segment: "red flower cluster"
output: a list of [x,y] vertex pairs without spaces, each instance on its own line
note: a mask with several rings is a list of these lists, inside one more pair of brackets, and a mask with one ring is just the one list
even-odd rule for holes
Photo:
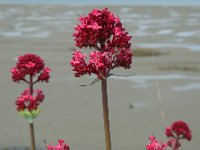
[[65,144],[64,145],[64,140],[63,139],[59,139],[58,142],[58,144],[54,146],[50,145],[47,146],[47,149],[50,150],[70,150],[70,149],[69,145]]
[[35,91],[33,91],[33,95],[30,94],[30,90],[28,89],[27,89],[20,95],[22,96],[18,97],[15,104],[17,105],[17,110],[19,111],[27,109],[30,111],[34,110],[38,110],[37,109],[39,105],[44,99],[45,97],[41,89],[40,91],[39,89]]
[[85,17],[79,17],[80,24],[75,27],[76,32],[72,35],[75,37],[76,46],[80,48],[84,47],[86,48],[88,47],[96,49],[98,51],[91,52],[89,55],[88,62],[86,62],[87,57],[79,51],[74,51],[72,59],[71,64],[74,68],[73,69],[75,72],[75,76],[78,77],[85,74],[96,74],[99,79],[105,78],[108,75],[109,71],[116,67],[123,67],[127,69],[131,67],[132,59],[132,54],[130,49],[131,45],[129,42],[131,38],[122,26],[121,20],[106,8],[102,10],[95,9],[91,12]]
[[149,150],[164,150],[167,146],[167,144],[159,143],[154,136],[150,136],[149,139],[151,141],[150,144],[146,145],[146,149]]
[[192,136],[191,132],[188,125],[183,121],[182,120],[174,122],[171,126],[166,128],[166,132],[165,132],[167,137],[175,137],[184,138],[188,140],[189,141],[191,140]]
[[50,75],[49,74],[51,70],[50,68],[46,67],[45,67],[38,77],[37,81],[42,81],[40,82],[46,81],[44,82],[49,82]]
[[80,51],[74,51],[72,58],[71,64],[74,68],[73,67],[73,71],[75,71],[75,75],[76,77],[80,77],[82,75],[86,74],[90,72],[87,64],[85,61],[86,55],[82,54],[82,52]]
[[74,38],[75,36],[76,46],[77,46],[81,48],[84,47],[96,47],[97,43],[104,44],[108,44],[108,46],[124,47],[129,48],[131,44],[127,42],[131,39],[131,36],[126,35],[128,34],[122,26],[122,23],[121,23],[119,18],[117,17],[111,12],[106,8],[105,8],[102,10],[95,9],[91,12],[85,17],[81,17],[79,18],[80,24],[79,24],[75,27],[76,33],[73,34]]
[[170,138],[168,142],[168,145],[173,148],[176,149],[181,146],[180,140],[182,139],[186,139],[186,140],[190,141],[192,137],[192,134],[190,129],[188,125],[184,121],[180,120],[181,121],[177,121],[173,123],[172,124],[172,125],[166,128],[165,132],[166,136]]
[[37,80],[36,79],[37,83],[39,81],[44,82],[42,81],[48,82],[50,76],[49,75],[50,69],[48,67],[44,67],[44,62],[42,58],[34,54],[26,54],[22,56],[20,56],[19,55],[18,60],[15,67],[11,69],[12,77],[13,81],[16,82],[23,81],[27,81],[26,79],[26,75],[29,75],[33,77],[37,74],[40,73]]

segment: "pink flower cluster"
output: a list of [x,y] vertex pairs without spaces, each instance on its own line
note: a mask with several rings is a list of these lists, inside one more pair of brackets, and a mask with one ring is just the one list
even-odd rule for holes
[[58,142],[58,144],[54,146],[50,145],[47,146],[47,149],[50,150],[70,150],[70,149],[69,145],[63,143],[66,142],[62,139],[59,139]]
[[27,109],[30,111],[35,110],[37,110],[37,108],[42,101],[43,103],[43,101],[45,97],[41,89],[40,91],[39,89],[35,91],[33,91],[33,95],[30,94],[30,90],[28,89],[27,89],[20,95],[22,96],[18,97],[15,104],[17,105],[17,110],[19,111]]
[[[75,28],[75,32],[73,35],[75,38],[76,45],[80,48],[84,47],[86,48],[88,47],[93,48],[98,51],[91,52],[89,55],[89,58],[87,58],[86,54],[82,54],[82,52],[78,50],[79,51],[74,51],[73,56],[71,62],[72,67],[73,65],[73,71],[75,71],[75,77],[79,77],[85,74],[96,74],[99,79],[102,79],[108,76],[109,71],[117,67],[123,67],[127,69],[131,67],[132,59],[132,54],[130,49],[131,45],[130,41],[132,37],[128,35],[128,32],[125,32],[125,28],[123,28],[119,18],[117,17],[111,12],[106,8],[102,10],[95,9],[86,16],[79,18],[80,23]],[[88,62],[85,60],[88,59]]]
[[192,139],[192,134],[190,129],[188,125],[184,121],[180,120],[178,121],[177,121],[173,123],[172,124],[172,125],[166,128],[165,133],[168,138],[171,138],[168,141],[168,145],[174,149],[175,150],[177,150],[181,145],[180,141],[181,139],[185,139],[189,141]]
[[147,146],[146,144],[146,149],[149,150],[164,150],[167,146],[167,144],[162,143],[158,142],[156,138],[154,136],[150,136],[149,138],[150,142]]
[[49,73],[51,70],[47,67],[44,66],[44,62],[42,58],[34,54],[24,54],[26,55],[19,56],[15,67],[11,69],[12,77],[13,81],[15,82],[24,81],[28,82],[26,78],[26,75],[29,75],[33,77],[37,74],[39,73],[39,74],[36,81],[39,82],[39,81],[44,82],[42,81],[48,82],[50,77],[49,74]]

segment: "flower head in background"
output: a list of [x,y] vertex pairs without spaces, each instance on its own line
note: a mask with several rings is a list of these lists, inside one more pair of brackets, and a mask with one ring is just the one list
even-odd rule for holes
[[17,107],[17,111],[19,112],[22,117],[30,123],[32,123],[35,118],[39,115],[40,111],[40,109],[38,107],[43,101],[45,97],[42,91],[42,90],[39,89],[35,91],[34,90],[32,95],[31,96],[30,91],[31,90],[27,89],[21,94],[22,95],[18,97],[15,103]]
[[167,127],[165,133],[167,137],[176,137],[174,138],[178,137],[182,139],[186,139],[186,140],[190,141],[192,137],[192,134],[190,129],[188,125],[184,121],[180,120],[178,121],[177,121],[173,123],[172,124],[171,126]]
[[169,146],[175,149],[179,148],[181,145],[180,139],[181,141],[181,139],[185,139],[189,141],[192,139],[192,134],[190,129],[188,125],[184,121],[180,120],[178,121],[177,121],[171,124],[171,126],[167,127],[165,131],[166,136],[169,138],[168,143]]
[[28,75],[32,77],[35,77],[37,73],[38,75],[38,77],[36,81],[37,82],[41,81],[42,83],[43,81],[48,82],[49,80],[49,74],[50,70],[47,66],[46,68],[44,62],[42,58],[34,54],[24,54],[26,55],[19,56],[15,67],[11,69],[12,76],[12,80],[15,82],[26,81],[27,83],[29,79],[26,79],[27,74]]
[[58,144],[54,146],[52,145],[48,145],[47,148],[49,150],[70,150],[70,149],[69,145],[64,143],[65,141],[63,139],[59,139],[58,142]]
[[27,89],[20,95],[22,96],[18,97],[15,104],[17,105],[17,109],[18,111],[22,111],[26,109],[26,110],[30,111],[35,110],[37,110],[39,105],[40,105],[41,101],[42,103],[45,97],[42,91],[42,90],[39,89],[35,91],[33,91],[33,95],[31,95],[29,89]]
[[12,79],[14,82],[18,82],[23,81],[27,83],[29,87],[18,97],[15,103],[17,107],[17,111],[21,114],[22,117],[30,123],[33,123],[33,120],[39,115],[40,111],[38,107],[43,101],[45,97],[41,89],[36,90],[35,91],[33,85],[38,82],[49,82],[50,74],[51,69],[47,67],[46,68],[43,60],[40,56],[33,54],[25,54],[18,57],[18,60],[15,67],[11,69]]
[[146,144],[146,149],[149,150],[165,150],[166,147],[167,149],[167,144],[162,143],[157,141],[157,140],[154,136],[150,136],[149,138],[150,142],[147,146]]
[[130,41],[132,37],[128,35],[128,34],[123,27],[119,17],[117,17],[110,11],[106,8],[101,10],[95,9],[88,14],[87,16],[78,18],[80,22],[75,28],[75,33],[73,34],[75,42],[76,42],[76,46],[80,48],[87,47],[94,49],[95,51],[91,52],[88,56],[86,54],[82,54],[82,52],[78,50],[74,51],[73,56],[71,62],[72,67],[73,65],[73,71],[75,71],[75,76],[78,77],[87,74],[91,75],[92,73],[96,75],[100,79],[106,78],[109,72],[113,69],[117,67],[123,67],[128,70],[131,66],[132,60],[132,53],[130,49],[131,45]]
[[37,81],[41,82],[46,81],[44,82],[49,82],[50,75],[49,75],[51,71],[51,69],[47,67],[45,67],[38,77]]

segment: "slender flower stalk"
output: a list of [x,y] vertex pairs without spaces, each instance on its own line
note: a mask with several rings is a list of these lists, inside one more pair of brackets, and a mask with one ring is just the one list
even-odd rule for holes
[[103,79],[102,81],[101,79],[101,84],[102,98],[103,114],[104,122],[105,138],[106,146],[106,150],[111,150],[111,145],[110,130],[109,115],[108,101],[107,88],[107,79]]
[[30,134],[31,146],[31,150],[36,150],[35,138],[34,131],[34,124],[33,123],[29,123]]
[[[19,56],[15,67],[11,69],[12,76],[12,80],[15,82],[20,83],[18,82],[23,82],[27,83],[29,87],[26,89],[24,91],[17,99],[15,103],[17,105],[17,109],[23,118],[28,121],[29,125],[30,133],[31,148],[32,150],[36,150],[35,138],[34,131],[34,119],[39,115],[40,111],[38,107],[45,97],[41,89],[34,90],[33,85],[38,82],[48,82],[50,77],[49,74],[51,70],[47,67],[44,67],[44,61],[38,56],[34,54],[24,54],[26,55]],[[34,82],[34,79],[38,73],[37,77]]]
[[126,69],[131,68],[132,58],[132,54],[130,49],[131,45],[130,40],[132,37],[128,35],[128,34],[123,27],[119,17],[117,17],[110,11],[106,8],[101,10],[95,9],[88,14],[87,16],[79,18],[80,23],[75,28],[74,39],[76,43],[75,45],[80,48],[86,48],[88,47],[93,49],[96,51],[92,51],[87,57],[87,54],[83,54],[80,50],[75,50],[72,57],[71,64],[76,77],[80,77],[80,76],[88,74],[88,75],[95,74],[100,81],[101,79],[102,101],[103,108],[104,126],[105,132],[106,150],[111,150],[111,144],[109,124],[108,96],[107,95],[107,78],[111,70],[118,67],[122,67]]
[[[30,134],[31,148],[32,150],[36,150],[35,138],[34,131],[34,126],[33,122],[30,122],[29,124]],[[33,94],[33,78],[31,74],[30,76],[29,89],[31,97]]]

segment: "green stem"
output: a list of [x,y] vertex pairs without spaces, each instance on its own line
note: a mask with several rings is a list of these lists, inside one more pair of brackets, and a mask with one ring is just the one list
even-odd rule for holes
[[[29,123],[30,134],[31,146],[31,150],[36,150],[35,138],[34,131],[34,124],[33,123]],[[33,95],[33,78],[31,74],[30,76],[30,80],[29,85],[30,95]]]
[[30,80],[29,85],[30,95],[33,95],[33,78],[31,74],[30,76]]
[[109,119],[109,114],[108,103],[107,88],[107,80],[106,78],[102,80],[101,81],[102,98],[103,112],[104,123],[105,137],[106,146],[106,150],[111,150],[111,143],[110,134]]
[[30,134],[31,144],[31,150],[36,150],[35,142],[34,129],[34,124],[33,123],[29,123]]

